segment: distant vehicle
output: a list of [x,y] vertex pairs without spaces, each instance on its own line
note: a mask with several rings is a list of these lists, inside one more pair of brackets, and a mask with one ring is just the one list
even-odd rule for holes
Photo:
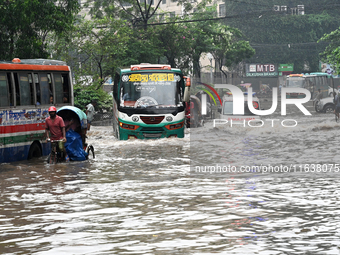
[[328,97],[321,99],[317,105],[316,111],[318,112],[329,113],[333,113],[335,108],[334,99],[333,95],[332,97]]
[[[333,88],[333,78],[332,76],[327,74],[328,73],[317,73],[313,72],[315,73],[305,74],[291,74],[287,76],[286,87],[289,88],[304,88],[309,90],[311,94],[312,99],[313,97],[315,92],[317,92],[319,88],[323,94],[324,97],[329,96],[330,92],[330,87]],[[291,93],[287,93],[287,98],[304,98],[305,94],[304,93],[300,93],[290,92]]]
[[[234,115],[233,112],[233,96],[223,96],[222,109],[217,110],[220,112],[220,119],[225,119],[235,121],[241,121],[260,120],[260,116],[254,114],[249,110],[248,105],[248,99],[247,92],[244,92],[244,115]],[[255,93],[253,93],[253,105],[256,110],[260,110],[260,101],[255,95]]]

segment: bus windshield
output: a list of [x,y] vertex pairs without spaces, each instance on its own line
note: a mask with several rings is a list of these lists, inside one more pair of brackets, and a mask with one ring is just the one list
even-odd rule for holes
[[294,87],[303,88],[304,86],[305,79],[302,77],[291,77],[287,78],[287,87]]
[[168,72],[156,73],[146,73],[142,73],[124,74],[121,79],[120,104],[121,107],[144,108],[149,107],[176,107],[180,102],[180,82],[182,78],[181,76],[173,73]]

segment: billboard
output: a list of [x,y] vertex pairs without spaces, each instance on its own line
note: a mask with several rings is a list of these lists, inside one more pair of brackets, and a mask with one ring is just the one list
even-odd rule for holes
[[278,70],[277,65],[273,64],[261,64],[258,63],[254,64],[246,64],[246,69],[245,74],[246,72],[246,77],[273,77],[278,76]]

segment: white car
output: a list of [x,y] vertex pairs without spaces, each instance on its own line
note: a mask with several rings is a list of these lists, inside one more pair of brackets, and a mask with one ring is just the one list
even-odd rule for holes
[[[328,86],[328,96],[331,97],[333,96],[333,88],[330,86]],[[336,93],[339,93],[340,91],[340,90],[339,90],[335,88],[336,89],[334,89]]]
[[[244,115],[233,115],[233,96],[224,96],[223,98],[222,109],[219,109],[220,115],[220,119],[223,119],[235,121],[241,121],[246,120],[244,121],[256,120],[260,120],[260,116],[254,114],[249,110],[248,105],[248,98],[247,93],[244,93]],[[260,102],[258,98],[254,95],[255,93],[253,95],[253,105],[256,110],[260,110]]]
[[333,103],[334,98],[332,97],[328,97],[320,99],[320,101],[315,105],[315,109],[317,112],[332,113],[334,112],[335,106],[334,101]]

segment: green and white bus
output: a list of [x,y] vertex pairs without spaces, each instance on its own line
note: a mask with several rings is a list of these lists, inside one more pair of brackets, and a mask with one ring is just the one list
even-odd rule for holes
[[58,108],[67,105],[73,105],[73,91],[70,67],[64,62],[56,60],[40,59],[21,59],[16,58],[11,61],[5,62],[0,62],[0,163],[25,160],[44,155],[48,155],[50,151],[50,145],[45,142],[45,120],[48,116],[48,109],[52,104]]
[[116,138],[120,140],[135,139],[149,139],[173,137],[184,138],[185,114],[185,101],[188,101],[189,96],[190,78],[186,78],[182,73],[180,69],[173,69],[170,65],[154,64],[141,64],[139,65],[133,65],[129,68],[125,69],[118,69],[115,75],[113,91],[113,127]]

